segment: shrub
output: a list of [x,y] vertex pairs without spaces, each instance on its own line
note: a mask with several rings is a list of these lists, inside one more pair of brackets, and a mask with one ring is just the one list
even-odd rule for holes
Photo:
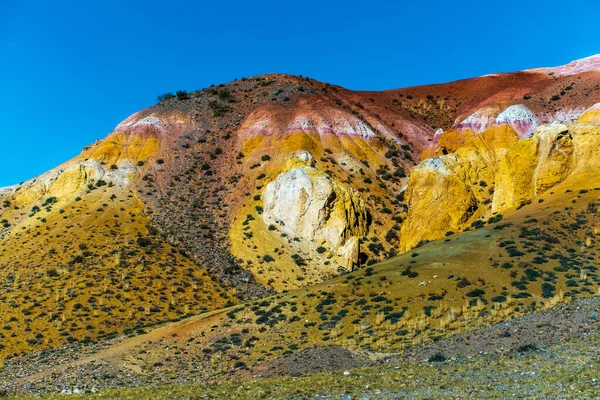
[[400,273],[402,274],[400,275],[407,276],[410,278],[414,278],[418,276],[418,274],[416,271],[412,271],[410,267],[408,267]]
[[218,94],[220,98],[224,100],[228,100],[232,99],[231,91],[228,88],[224,87],[220,89]]
[[506,249],[510,257],[519,257],[524,255],[524,253],[520,251],[514,246],[508,246],[510,247],[506,247]]
[[167,93],[157,96],[157,100],[161,103],[175,98],[176,97],[174,94],[170,93]]
[[213,116],[218,117],[222,116],[227,112],[229,111],[229,106],[218,101],[214,99],[210,99],[212,100],[209,100],[209,106],[213,111]]
[[247,369],[247,367],[245,363],[241,361],[239,361],[235,363],[234,368],[237,369]]
[[189,95],[188,95],[187,91],[182,90],[178,90],[176,93],[176,96],[179,101],[181,101],[189,99]]
[[389,243],[390,243],[398,239],[398,236],[395,230],[392,229],[388,231],[385,236],[385,240]]
[[537,256],[531,261],[535,264],[544,264],[548,262],[548,260],[543,257],[539,256]]
[[510,262],[505,262],[500,266],[504,269],[510,269],[514,267],[514,265]]
[[141,237],[138,237],[136,241],[137,245],[141,247],[145,247],[151,244],[151,242],[149,239]]
[[554,295],[555,286],[547,282],[544,282],[541,287],[542,289],[542,297],[545,298],[552,298]]
[[498,296],[492,297],[491,300],[492,302],[501,303],[505,302],[507,300],[506,296],[500,295]]
[[534,281],[539,277],[542,275],[537,271],[530,268],[529,268],[525,270],[525,274],[528,280],[530,281]]
[[297,266],[300,266],[305,265],[305,260],[298,254],[293,254],[291,257]]
[[399,167],[394,171],[393,175],[396,177],[402,178],[406,177],[406,173],[404,169],[405,168]]
[[569,287],[577,287],[579,286],[577,282],[575,280],[571,279],[570,279],[566,281],[566,286]]
[[264,254],[262,258],[264,262],[271,262],[275,261],[273,257],[271,255],[267,254]]
[[321,254],[325,252],[326,250],[326,248],[322,246],[318,246],[320,247],[316,247],[318,248],[316,249],[317,253]]
[[465,277],[461,278],[457,284],[457,288],[463,288],[467,286],[471,285],[471,284]]
[[50,197],[45,200],[45,201],[42,205],[42,207],[45,207],[53,204],[57,202],[57,198],[55,197]]
[[474,290],[467,292],[466,295],[468,297],[479,297],[484,295],[485,293],[486,292],[482,289],[474,289]]
[[424,311],[424,314],[429,317],[431,317],[431,311],[436,308],[436,307],[432,305],[428,305],[423,307]]
[[446,361],[446,357],[441,353],[437,353],[432,355],[428,358],[428,362],[442,362]]
[[530,351],[534,351],[538,349],[536,345],[534,344],[527,344],[519,346],[517,350],[522,353]]
[[483,227],[485,223],[484,222],[480,220],[476,220],[471,224],[471,228],[472,227],[476,229]]
[[367,246],[369,250],[370,251],[376,255],[380,255],[380,251],[384,251],[385,250],[382,244],[380,243],[369,243],[369,245]]
[[503,219],[503,215],[502,214],[498,214],[488,219],[488,223],[490,224],[498,222],[502,220]]

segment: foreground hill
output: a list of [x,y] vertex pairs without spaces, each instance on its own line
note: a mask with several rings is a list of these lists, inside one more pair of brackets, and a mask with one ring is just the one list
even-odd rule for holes
[[[266,360],[303,347],[334,341],[349,347],[396,349],[551,305],[566,297],[596,293],[599,110],[599,56],[562,67],[488,76],[445,84],[377,92],[355,92],[302,77],[270,75],[236,81],[190,93],[162,96],[159,104],[130,116],[105,138],[85,148],[78,157],[32,180],[0,190],[0,276],[3,286],[0,313],[4,325],[0,341],[2,354],[13,356],[74,341],[87,341],[147,330],[150,325],[287,291],[274,297],[185,322],[199,345],[201,365],[225,369]],[[240,339],[245,346],[242,350],[228,343]],[[167,357],[155,348],[147,357]],[[418,245],[419,249],[393,257]]]
[[[234,399],[335,397],[393,399],[406,397],[427,399],[432,397],[505,398],[593,398],[600,390],[600,384],[597,379],[599,369],[597,349],[600,342],[597,316],[600,311],[598,298],[580,300],[548,310],[434,343],[401,355],[377,354],[369,357],[363,352],[353,352],[331,345],[320,348],[311,348],[249,370],[254,378],[241,381],[238,373],[228,382],[213,383],[201,382],[197,383],[178,374],[166,376],[155,369],[144,376],[121,371],[98,357],[82,356],[95,363],[64,367],[51,377],[38,374],[32,390],[36,394],[35,398],[57,398],[42,394],[59,389],[65,393],[87,391],[89,398],[132,399],[169,399],[173,398],[200,399],[225,397]],[[33,367],[25,362],[15,365],[8,365],[3,375],[13,375]],[[44,362],[62,362],[61,354],[47,354]],[[82,371],[88,370],[95,371],[81,380]],[[18,387],[18,379],[13,379],[11,387]],[[103,389],[108,386],[122,386],[116,389]]]

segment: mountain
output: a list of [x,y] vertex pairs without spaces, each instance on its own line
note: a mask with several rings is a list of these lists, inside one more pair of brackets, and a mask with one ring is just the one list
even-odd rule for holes
[[[143,336],[136,336],[121,355],[136,372],[166,356],[165,366],[176,372],[183,361],[217,371],[260,363],[301,349],[330,342],[346,347],[393,351],[552,306],[566,298],[597,294],[598,179],[600,116],[600,55],[558,67],[491,75],[449,83],[376,92],[357,92],[299,76],[269,75],[243,79],[189,93],[164,94],[156,105],[131,115],[104,139],[85,148],[80,155],[32,180],[0,190],[0,208],[1,354],[8,358],[69,343],[89,343],[146,332],[157,323],[185,319],[167,327],[171,347],[156,342],[138,362],[130,362]],[[198,346],[185,357],[177,357],[177,349],[195,340]]]

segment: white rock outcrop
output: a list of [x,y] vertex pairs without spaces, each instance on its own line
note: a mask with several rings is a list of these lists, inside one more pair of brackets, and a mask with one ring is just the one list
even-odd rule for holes
[[[292,238],[298,238],[298,241],[293,241],[300,249],[314,257],[318,256],[316,250],[320,245],[340,258],[344,268],[351,269],[358,259],[359,249],[358,238],[367,235],[367,212],[359,195],[354,189],[340,183],[312,166],[310,162],[312,158],[303,153],[294,160],[301,165],[280,174],[275,180],[266,185],[262,195],[264,209],[262,217],[265,224],[278,226],[278,230]],[[302,166],[302,161],[307,164]]]

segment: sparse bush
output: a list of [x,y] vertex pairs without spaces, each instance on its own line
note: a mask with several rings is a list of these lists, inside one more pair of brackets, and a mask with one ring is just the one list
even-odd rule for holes
[[526,344],[518,347],[517,351],[522,353],[531,351],[535,351],[539,348],[534,344]]
[[178,90],[176,93],[177,100],[182,101],[189,99],[189,96],[187,91],[183,90]]
[[442,362],[446,361],[446,357],[441,353],[437,353],[432,355],[428,358],[428,362]]
[[167,93],[157,96],[157,100],[161,103],[175,98],[176,97],[174,94],[170,93]]
[[486,292],[482,289],[474,289],[474,290],[467,292],[466,295],[468,297],[480,297],[484,295],[485,293]]

